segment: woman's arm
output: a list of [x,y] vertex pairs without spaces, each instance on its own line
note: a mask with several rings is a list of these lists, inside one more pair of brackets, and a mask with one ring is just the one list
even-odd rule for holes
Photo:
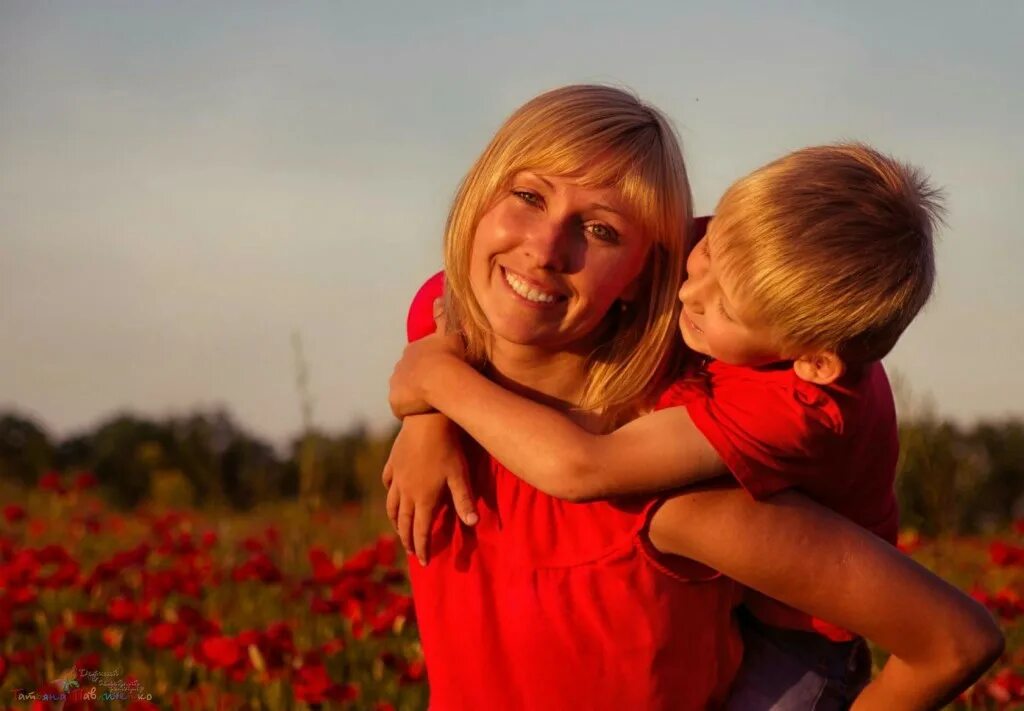
[[759,503],[737,488],[705,488],[672,497],[653,515],[648,535],[657,549],[697,560],[752,588],[813,615],[863,635],[891,653],[890,661],[856,700],[854,709],[933,709],[953,699],[1003,652],[1003,636],[985,608],[872,534],[798,494],[788,492]]
[[420,410],[427,404],[448,416],[515,474],[552,497],[575,500],[669,489],[723,474],[723,465],[716,451],[696,427],[684,407],[669,408],[636,419],[610,434],[594,434],[584,429],[563,412],[514,393],[487,379],[452,353],[452,346],[440,334],[409,344],[391,379],[391,403],[397,415]]

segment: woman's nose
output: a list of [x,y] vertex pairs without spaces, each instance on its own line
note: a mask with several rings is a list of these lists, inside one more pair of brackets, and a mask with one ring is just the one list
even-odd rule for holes
[[525,245],[527,254],[533,258],[537,267],[554,271],[565,271],[569,256],[569,231],[567,226],[556,221],[550,221],[544,220],[534,224],[530,230]]

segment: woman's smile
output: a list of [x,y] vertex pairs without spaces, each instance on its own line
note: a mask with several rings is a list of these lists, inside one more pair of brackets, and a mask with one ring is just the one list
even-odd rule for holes
[[533,307],[540,308],[552,308],[559,307],[565,303],[568,297],[553,287],[539,284],[534,280],[528,278],[504,266],[499,266],[502,276],[515,297]]

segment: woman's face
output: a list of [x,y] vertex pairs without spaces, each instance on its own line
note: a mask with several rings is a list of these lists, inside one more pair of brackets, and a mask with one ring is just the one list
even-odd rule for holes
[[470,285],[497,339],[511,343],[561,351],[586,344],[616,299],[631,300],[651,243],[636,220],[628,215],[618,189],[582,187],[575,179],[523,171],[513,176],[509,188],[499,196],[477,225],[471,252]]

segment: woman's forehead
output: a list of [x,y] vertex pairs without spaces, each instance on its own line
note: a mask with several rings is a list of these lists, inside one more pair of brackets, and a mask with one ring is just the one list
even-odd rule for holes
[[631,200],[623,185],[615,181],[599,180],[593,175],[582,173],[560,173],[538,169],[527,168],[515,172],[510,176],[509,181],[536,181],[552,190],[561,191],[572,191],[575,195],[609,209],[631,219],[641,219],[638,201]]

